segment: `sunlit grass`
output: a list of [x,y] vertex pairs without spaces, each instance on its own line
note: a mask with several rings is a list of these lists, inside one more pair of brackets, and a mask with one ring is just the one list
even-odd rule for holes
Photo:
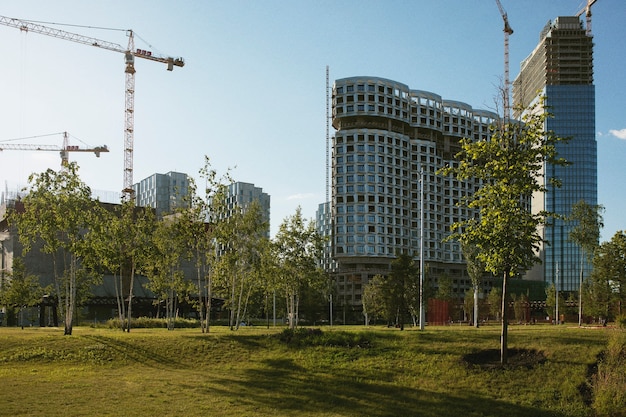
[[548,326],[510,326],[509,347],[540,350],[547,361],[532,368],[486,369],[469,366],[461,360],[465,354],[499,347],[499,326],[487,326],[477,329],[466,326],[432,327],[402,331],[380,327],[344,326],[325,327],[319,341],[310,346],[283,342],[278,336],[285,328],[247,327],[234,331],[215,325],[209,334],[203,334],[197,329],[133,329],[129,334],[114,330],[76,327],[72,336],[62,336],[62,329],[40,328],[0,328],[0,379],[3,385],[0,415],[108,415],[143,416],[148,415],[271,416],[436,416],[447,415],[480,416],[583,416],[592,415],[580,392],[580,385],[586,382],[588,366],[595,362],[597,354],[605,348],[608,331]]

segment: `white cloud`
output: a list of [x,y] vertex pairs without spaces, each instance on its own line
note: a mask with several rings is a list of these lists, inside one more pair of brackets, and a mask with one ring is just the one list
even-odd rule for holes
[[313,193],[301,193],[297,194],[291,195],[287,197],[287,200],[301,200],[313,198],[316,195]]
[[609,130],[609,133],[617,138],[626,140],[626,128],[618,130]]

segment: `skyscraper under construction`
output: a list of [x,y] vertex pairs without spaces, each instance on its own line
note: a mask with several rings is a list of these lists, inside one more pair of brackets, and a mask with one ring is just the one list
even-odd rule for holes
[[[549,189],[547,193],[533,198],[533,211],[547,210],[563,216],[541,231],[548,244],[544,245],[541,255],[543,262],[527,274],[528,278],[557,284],[558,289],[564,291],[579,291],[581,260],[579,247],[569,240],[570,231],[575,225],[566,219],[571,213],[572,206],[581,200],[594,207],[597,203],[597,145],[595,135],[595,87],[593,83],[593,39],[578,17],[568,16],[549,21],[541,32],[539,43],[535,49],[521,64],[520,72],[513,84],[513,100],[515,105],[525,108],[541,96],[545,96],[548,110],[554,116],[547,119],[545,128],[564,138],[569,138],[568,142],[557,143],[558,154],[570,162],[569,166],[545,165],[545,183]],[[562,184],[560,188],[549,187],[549,178],[558,178]],[[585,276],[589,273],[589,265],[584,264]]]

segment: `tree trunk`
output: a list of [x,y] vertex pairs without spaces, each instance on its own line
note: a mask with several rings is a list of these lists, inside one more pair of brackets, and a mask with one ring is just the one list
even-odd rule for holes
[[135,269],[134,266],[134,261],[132,261],[131,264],[129,291],[128,303],[127,314],[127,319],[125,325],[127,332],[130,332],[131,328],[132,312],[132,306],[134,282]]
[[479,329],[479,322],[480,324],[479,315],[479,287],[477,283],[474,286],[474,307],[473,305],[474,310],[473,314],[474,326]]
[[210,329],[210,318],[212,302],[212,280],[211,271],[209,270],[208,278],[207,291],[206,313],[205,315],[206,319],[206,332],[209,333]]
[[503,277],[502,294],[502,298],[501,337],[501,364],[503,365],[507,364],[508,358],[508,319],[507,315],[508,313],[507,290],[507,285],[508,271],[506,271]]
[[[204,295],[204,291],[202,285],[202,281],[201,276],[202,276],[200,264],[197,264],[197,269],[198,295],[198,308],[197,306],[199,317],[199,321],[201,325],[201,333],[205,333],[205,323],[203,315],[204,311],[203,305]],[[196,250],[196,257],[199,258],[200,254]]]

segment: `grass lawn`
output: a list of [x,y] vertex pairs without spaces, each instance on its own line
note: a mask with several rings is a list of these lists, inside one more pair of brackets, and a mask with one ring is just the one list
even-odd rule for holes
[[499,349],[499,326],[487,326],[477,329],[466,326],[432,327],[402,330],[377,327],[324,327],[323,332],[332,332],[335,340],[358,335],[363,342],[360,346],[322,345],[297,346],[281,341],[277,335],[284,328],[245,327],[233,332],[224,327],[212,327],[210,334],[201,334],[199,329],[134,329],[128,334],[116,330],[75,327],[73,336],[63,336],[63,330],[51,328],[0,328],[0,415],[5,416],[386,416],[592,416],[580,389],[586,382],[589,367],[605,347],[609,329],[537,325],[509,327],[509,348],[533,349],[543,353],[546,360],[532,367],[487,368],[469,365],[462,360],[464,355],[487,349]]

